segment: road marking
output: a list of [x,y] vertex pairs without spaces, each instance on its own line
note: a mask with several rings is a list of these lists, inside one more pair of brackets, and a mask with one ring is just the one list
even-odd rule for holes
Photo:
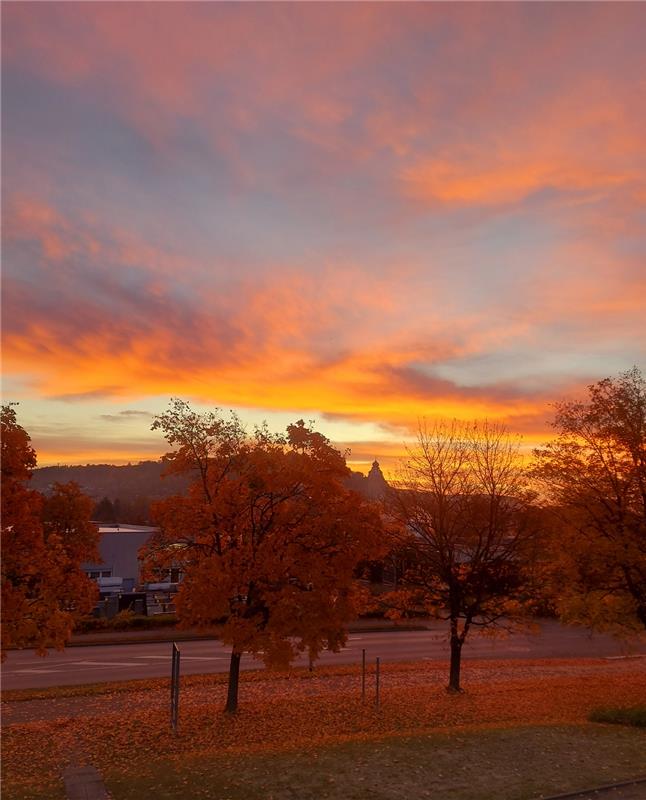
[[226,656],[219,657],[217,656],[205,657],[189,656],[181,655],[181,661],[183,662],[186,660],[210,661],[213,660],[223,660]]
[[134,658],[139,659],[151,659],[170,660],[172,656],[168,655],[144,655],[140,656],[134,656]]
[[348,637],[348,641],[361,641],[365,638],[363,637]]
[[[207,661],[214,660],[221,660],[229,656],[217,656],[203,657],[184,655],[182,653],[181,658],[182,661],[189,660],[203,660]],[[142,659],[156,659],[168,661],[171,659],[170,655],[150,655],[146,656],[135,656],[135,658]]]
[[57,669],[44,669],[26,669],[14,670],[12,674],[16,674],[31,673],[36,674],[53,673],[62,671]]
[[629,659],[642,658],[646,658],[646,654],[627,654],[629,655],[607,656],[606,655],[605,660],[618,660]]
[[130,667],[141,666],[135,662],[107,662],[85,661],[78,661],[73,663],[77,665],[86,666],[99,666],[114,667],[118,666],[123,667]]
[[[228,658],[228,656],[186,656],[182,653],[182,661],[220,661],[224,658]],[[170,655],[166,656],[132,656],[135,658],[153,658],[158,659],[164,661],[170,661]]]

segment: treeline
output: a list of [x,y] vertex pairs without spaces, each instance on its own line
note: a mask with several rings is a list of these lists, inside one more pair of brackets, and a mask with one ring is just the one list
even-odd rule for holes
[[92,516],[93,522],[111,525],[121,524],[138,525],[153,525],[151,509],[152,498],[145,496],[136,496],[131,500],[123,500],[118,497],[113,500],[104,496],[99,502],[94,505]]
[[53,466],[38,468],[33,471],[31,486],[47,497],[52,493],[56,484],[75,482],[82,492],[94,501],[92,517],[95,522],[143,525],[152,524],[151,505],[161,499],[185,492],[191,481],[190,475],[164,475],[166,466],[162,460],[116,466],[107,464],[95,465]]
[[[163,475],[168,466],[161,460],[122,465],[97,465],[51,466],[34,469],[30,485],[45,496],[51,495],[56,485],[73,482],[79,486],[82,492],[94,501],[92,518],[95,522],[109,524],[154,525],[151,506],[159,500],[185,493],[192,480],[191,475]],[[347,487],[365,495],[367,480],[361,473],[350,473],[345,483]]]

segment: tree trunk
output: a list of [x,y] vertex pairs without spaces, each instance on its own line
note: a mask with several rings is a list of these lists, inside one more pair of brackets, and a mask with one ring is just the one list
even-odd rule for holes
[[230,663],[228,685],[227,700],[225,708],[225,713],[234,713],[237,711],[238,703],[239,672],[240,666],[241,654],[232,649]]
[[463,643],[458,633],[458,624],[457,619],[451,619],[451,626],[450,649],[450,670],[449,683],[447,689],[450,692],[461,692],[460,684],[461,650]]

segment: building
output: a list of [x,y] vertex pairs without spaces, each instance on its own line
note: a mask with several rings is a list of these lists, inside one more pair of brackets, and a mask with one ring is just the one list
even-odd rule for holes
[[375,459],[367,476],[363,488],[363,492],[368,499],[375,500],[382,500],[389,488],[389,486],[382,472],[378,461]]
[[82,563],[81,568],[88,576],[96,581],[102,594],[115,594],[123,592],[130,592],[141,585],[141,563],[139,557],[139,550],[158,529],[154,527],[127,525],[99,525],[99,553],[101,557],[101,563]]

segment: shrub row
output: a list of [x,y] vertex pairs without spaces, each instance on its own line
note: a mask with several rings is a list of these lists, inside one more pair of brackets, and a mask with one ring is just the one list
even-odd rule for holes
[[130,611],[125,610],[120,612],[111,619],[90,617],[79,620],[75,627],[75,633],[87,633],[105,631],[144,630],[174,626],[177,622],[176,614],[162,614],[150,616],[137,615]]
[[637,706],[625,708],[598,708],[591,712],[589,716],[590,721],[602,723],[628,725],[638,727],[646,727],[646,706]]

